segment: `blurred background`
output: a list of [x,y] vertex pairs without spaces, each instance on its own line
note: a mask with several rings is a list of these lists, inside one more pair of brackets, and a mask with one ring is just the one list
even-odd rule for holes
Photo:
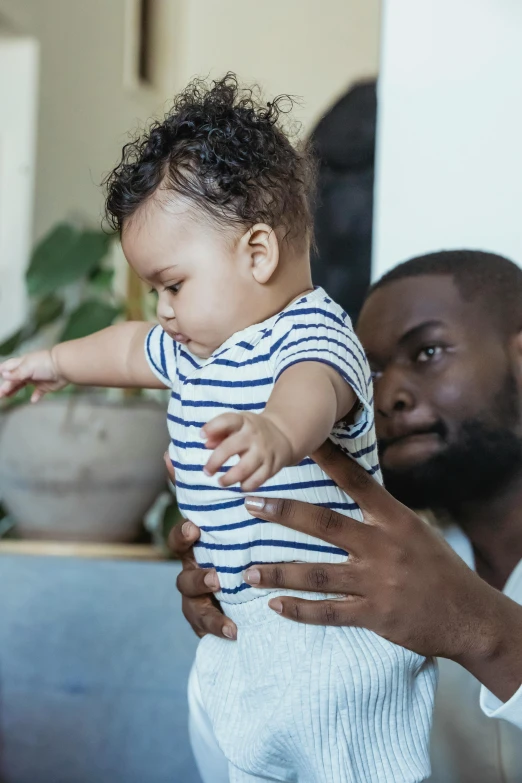
[[[0,0],[0,356],[88,333],[123,318],[150,318],[152,304],[125,266],[117,238],[101,230],[103,195],[100,184],[133,131],[167,109],[173,95],[195,75],[215,77],[233,69],[243,82],[259,82],[267,97],[286,92],[300,98],[294,114],[302,136],[312,138],[319,161],[319,196],[315,217],[314,280],[327,288],[355,320],[370,280],[414,254],[450,247],[478,247],[521,261],[522,138],[522,7],[517,0],[385,0],[293,0]],[[0,781],[11,783],[198,782],[186,731],[186,679],[197,642],[182,617],[174,584],[179,564],[169,561],[164,539],[178,514],[164,476],[165,403],[160,394],[78,393],[74,389],[29,409],[23,395],[0,413]]]

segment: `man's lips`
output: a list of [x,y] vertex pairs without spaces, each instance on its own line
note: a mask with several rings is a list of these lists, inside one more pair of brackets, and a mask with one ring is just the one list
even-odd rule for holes
[[445,428],[441,422],[429,427],[409,430],[405,430],[395,436],[379,440],[379,450],[382,463],[391,466],[425,460],[440,450],[444,442]]

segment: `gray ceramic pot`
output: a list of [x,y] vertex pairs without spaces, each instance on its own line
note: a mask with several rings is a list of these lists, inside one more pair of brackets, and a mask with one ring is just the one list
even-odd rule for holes
[[37,404],[18,407],[7,414],[0,432],[0,494],[7,509],[17,522],[16,530],[24,537],[44,539],[117,542],[132,541],[138,535],[142,518],[166,484],[163,454],[168,443],[165,406],[150,401],[132,400],[123,404],[86,396],[74,396],[69,398],[45,400]]

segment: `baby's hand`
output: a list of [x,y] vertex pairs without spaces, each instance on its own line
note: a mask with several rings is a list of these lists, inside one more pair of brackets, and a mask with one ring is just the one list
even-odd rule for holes
[[0,386],[0,399],[11,396],[27,385],[34,385],[35,389],[31,397],[31,402],[37,402],[48,392],[56,391],[66,386],[68,382],[64,377],[60,375],[53,359],[51,350],[43,350],[27,354],[21,357],[12,358],[0,364],[0,378],[4,379]]
[[289,439],[281,430],[266,414],[239,413],[226,413],[215,418],[203,427],[201,433],[206,442],[206,447],[214,450],[204,469],[205,474],[213,476],[225,462],[235,455],[239,455],[240,461],[226,472],[218,481],[223,488],[240,482],[243,492],[251,492],[258,488],[267,480],[284,467],[293,464],[293,450]]

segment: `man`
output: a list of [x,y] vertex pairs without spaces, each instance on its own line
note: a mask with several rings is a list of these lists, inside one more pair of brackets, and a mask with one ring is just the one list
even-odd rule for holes
[[[500,256],[472,251],[434,253],[408,262],[385,276],[369,293],[357,327],[375,376],[375,412],[385,484],[400,500],[412,507],[430,507],[453,522],[445,527],[446,538],[460,558],[442,541],[441,537],[329,445],[315,456],[329,474],[355,498],[365,513],[366,527],[330,512],[290,501],[267,501],[254,515],[309,532],[352,552],[346,565],[277,564],[252,568],[245,577],[251,584],[298,590],[321,590],[345,595],[340,601],[308,602],[292,597],[272,600],[273,609],[295,621],[341,625],[361,625],[424,655],[441,655],[441,673],[432,746],[433,780],[439,783],[511,783],[522,780],[522,607],[522,570],[522,270]],[[173,532],[173,547],[186,555],[178,586],[184,594],[184,612],[198,633],[235,633],[234,627],[213,605],[205,593],[216,589],[216,574],[196,569],[188,551],[198,532],[189,522]],[[197,693],[191,693],[196,753],[205,745],[204,724],[199,720]]]

